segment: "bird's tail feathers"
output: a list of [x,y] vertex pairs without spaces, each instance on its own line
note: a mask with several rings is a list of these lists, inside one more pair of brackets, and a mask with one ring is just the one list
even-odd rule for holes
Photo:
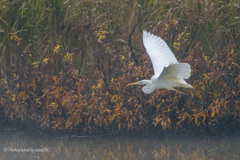
[[179,79],[177,80],[178,82],[177,86],[179,87],[186,88],[194,88],[183,79]]
[[189,84],[185,83],[184,85],[184,83],[180,83],[179,86],[179,87],[186,88],[194,88]]

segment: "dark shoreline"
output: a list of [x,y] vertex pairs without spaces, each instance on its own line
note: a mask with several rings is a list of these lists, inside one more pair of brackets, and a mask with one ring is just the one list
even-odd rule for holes
[[13,123],[5,123],[1,125],[0,132],[23,132],[27,134],[42,135],[40,134],[47,135],[54,137],[66,137],[70,138],[77,137],[103,137],[107,136],[120,137],[133,137],[157,135],[169,137],[174,136],[178,137],[185,136],[215,136],[222,137],[239,135],[240,133],[240,125],[235,124],[233,127],[233,125],[224,130],[220,127],[222,125],[214,126],[214,128],[210,128],[205,126],[204,127],[200,127],[188,128],[188,127],[177,129],[173,129],[163,130],[159,128],[147,128],[149,129],[143,128],[142,130],[134,131],[125,130],[119,131],[111,131],[98,128],[92,131],[88,131],[84,132],[79,129],[67,130],[44,129],[39,126],[35,125],[29,125],[20,123],[16,123],[12,122]]

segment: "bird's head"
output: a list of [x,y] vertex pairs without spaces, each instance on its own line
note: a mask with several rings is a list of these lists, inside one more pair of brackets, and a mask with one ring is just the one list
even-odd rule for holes
[[143,92],[147,94],[148,94],[152,93],[155,89],[155,88],[152,84],[151,80],[142,80],[140,81],[128,84],[128,86],[133,85],[144,85],[144,87],[142,89]]

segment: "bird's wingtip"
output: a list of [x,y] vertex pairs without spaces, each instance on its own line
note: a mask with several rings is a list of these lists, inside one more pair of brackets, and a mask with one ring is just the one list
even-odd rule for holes
[[147,40],[147,38],[149,34],[150,33],[145,30],[143,30],[143,42],[146,38]]

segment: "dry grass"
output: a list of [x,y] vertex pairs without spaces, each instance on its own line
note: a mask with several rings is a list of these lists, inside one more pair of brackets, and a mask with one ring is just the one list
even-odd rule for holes
[[[1,70],[0,91],[0,114],[2,122],[7,119],[16,120],[21,119],[25,124],[30,118],[43,127],[58,129],[75,129],[86,130],[101,129],[114,131],[119,130],[137,130],[149,127],[166,129],[184,127],[208,127],[217,126],[214,131],[233,127],[237,124],[240,115],[239,100],[239,38],[240,34],[239,7],[239,0],[223,1],[202,1],[182,0],[177,2],[173,0],[165,0],[147,14],[138,25],[132,37],[132,44],[139,66],[134,63],[127,43],[128,37],[133,27],[143,13],[153,5],[157,4],[157,1],[143,1],[137,0],[131,1],[119,0],[111,1],[107,0],[99,1],[86,0],[82,1],[32,1],[28,0],[20,1],[8,1],[2,0],[0,4],[0,66]],[[144,52],[142,41],[142,30],[147,30],[162,37],[169,45],[179,60],[191,64],[193,72],[189,82],[194,86],[193,90],[186,91],[190,95],[205,103],[209,107],[208,111],[186,97],[167,91],[159,90],[150,95],[142,95],[140,88],[130,88],[125,86],[128,82],[150,77],[152,73],[150,60]],[[228,122],[236,122],[230,126]]]

